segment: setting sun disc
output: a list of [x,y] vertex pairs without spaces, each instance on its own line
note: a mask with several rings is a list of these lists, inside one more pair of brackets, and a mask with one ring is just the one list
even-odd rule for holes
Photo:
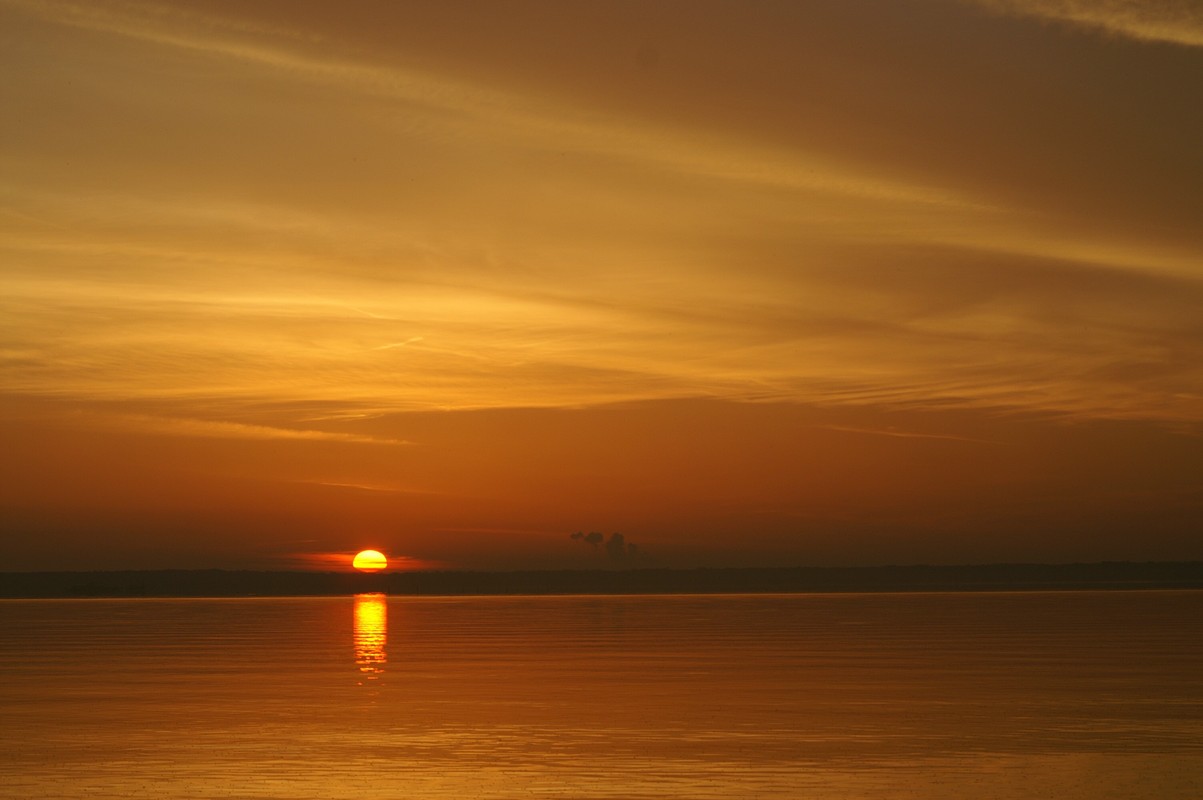
[[387,568],[387,559],[380,551],[374,550],[364,550],[355,555],[352,565],[355,569],[365,572],[377,572]]

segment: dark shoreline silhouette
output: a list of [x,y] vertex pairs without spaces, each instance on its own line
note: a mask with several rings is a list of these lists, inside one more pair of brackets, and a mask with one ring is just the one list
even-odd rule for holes
[[1203,561],[1184,562],[1112,562],[1069,564],[1000,564],[949,566],[806,567],[524,571],[494,572],[442,571],[379,573],[221,570],[164,570],[49,572],[0,572],[0,598],[319,596],[377,592],[405,596],[452,596],[475,595],[798,593],[827,592],[927,592],[1158,589],[1203,589]]

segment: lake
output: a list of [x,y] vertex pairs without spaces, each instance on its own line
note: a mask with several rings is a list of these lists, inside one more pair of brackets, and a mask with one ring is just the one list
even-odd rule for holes
[[321,598],[0,600],[0,798],[268,798],[272,800],[402,798],[909,798],[1159,798],[1203,798],[1203,591],[421,598],[372,595]]

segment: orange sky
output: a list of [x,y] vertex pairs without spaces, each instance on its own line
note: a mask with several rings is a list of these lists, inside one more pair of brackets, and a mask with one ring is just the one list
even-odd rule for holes
[[607,565],[606,552],[568,538],[576,530],[624,533],[644,565],[818,564],[1203,558],[1203,104],[1203,11],[1191,0],[807,0],[803,2],[383,2],[0,0],[0,423],[5,452],[0,497],[0,569],[303,566],[369,546],[420,564],[482,569]]

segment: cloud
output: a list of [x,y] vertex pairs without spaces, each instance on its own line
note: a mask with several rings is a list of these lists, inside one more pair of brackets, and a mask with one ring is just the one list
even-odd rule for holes
[[627,542],[624,535],[616,532],[611,534],[608,540],[601,532],[592,532],[586,533],[578,531],[569,536],[572,540],[589,545],[596,551],[600,549],[605,555],[608,560],[618,563],[627,563],[633,561],[641,555],[637,545]]
[[1011,13],[1060,21],[1122,37],[1147,42],[1169,43],[1191,47],[1203,47],[1203,6],[1192,0],[968,0],[977,4]]
[[[1123,176],[1144,175],[1166,136],[1192,137],[1151,91],[1163,73],[1133,71],[1128,96],[1076,91],[1099,70],[1097,40],[1076,41],[1082,70],[1055,72],[1061,52],[999,70],[992,54],[1011,46],[964,9],[918,4],[909,34],[847,54],[825,28],[802,25],[820,4],[782,4],[778,18],[804,38],[774,55],[767,76],[738,59],[722,83],[707,71],[662,88],[680,108],[662,113],[634,102],[640,90],[618,84],[558,95],[527,75],[478,67],[496,57],[439,44],[439,60],[381,44],[353,26],[305,33],[304,13],[279,14],[279,25],[237,17],[271,11],[271,4],[218,17],[162,3],[4,0],[31,68],[12,70],[13,81],[64,110],[52,128],[0,154],[19,176],[0,195],[12,225],[1,248],[0,377],[10,393],[87,403],[132,400],[177,403],[168,416],[191,420],[196,403],[216,403],[224,419],[242,419],[283,398],[326,407],[333,418],[399,410],[578,406],[687,397],[852,404],[1003,406],[1086,416],[1200,419],[1198,246],[1166,220],[1189,215],[1194,182],[1185,167],[1145,193]],[[995,7],[1042,15],[1091,13],[1090,8],[1190,22],[1181,5],[998,2]],[[1154,229],[1085,207],[1098,198],[1128,198]],[[40,43],[49,28],[79,59],[49,62]],[[932,45],[930,59],[905,58],[911,37]],[[923,14],[942,14],[949,31],[928,31]],[[854,19],[857,38],[888,21]],[[731,33],[733,53],[745,46],[749,30]],[[1105,170],[1077,153],[1103,152]],[[1138,115],[1126,103],[1136,95],[1149,101]],[[704,35],[690,46],[713,60]],[[846,3],[822,11],[838,23]],[[557,51],[569,72],[581,65]],[[964,48],[959,33],[981,36]]]
[[372,349],[379,350],[383,350],[396,349],[424,341],[424,336],[414,336],[402,341],[378,346]]
[[[357,551],[345,550],[343,551],[296,552],[280,555],[276,560],[289,562],[305,569],[347,572],[351,572],[351,563]],[[385,574],[397,572],[446,569],[448,565],[439,561],[389,553],[387,557],[388,567]]]
[[634,543],[627,543],[623,534],[614,532],[605,544],[605,550],[608,558],[617,562],[626,562],[634,558],[638,555],[638,549]]
[[596,549],[604,540],[604,535],[599,532],[589,532],[588,534],[578,531],[570,535],[571,539],[590,545]]
[[265,29],[222,17],[197,14],[155,4],[97,6],[58,1],[0,0],[4,3],[58,23],[108,33],[280,71],[295,80],[341,88],[429,110],[453,113],[439,122],[475,136],[484,122],[491,137],[509,136],[536,142],[545,148],[640,162],[671,171],[720,181],[797,190],[886,202],[943,206],[974,205],[971,200],[942,187],[895,181],[850,164],[841,164],[829,154],[808,155],[795,148],[775,148],[766,144],[738,146],[717,137],[633,120],[617,121],[585,110],[551,104],[535,96],[506,91],[396,65],[382,66],[342,58],[314,55],[306,46],[308,37],[281,28]]
[[[431,495],[437,493],[430,490],[371,484],[343,482],[313,479],[306,480],[295,480],[291,482],[362,492],[407,495]],[[387,441],[373,438],[372,443]]]
[[998,441],[946,434],[936,434],[905,431],[890,428],[886,429],[872,428],[838,425],[820,425],[822,429],[844,432],[900,438],[914,438],[946,440],[988,444],[998,444]]
[[233,439],[309,441],[390,446],[402,446],[412,444],[403,440],[354,434],[305,429],[300,429],[199,419],[130,414],[81,414],[73,417],[96,427],[107,427],[135,433],[206,438]]

